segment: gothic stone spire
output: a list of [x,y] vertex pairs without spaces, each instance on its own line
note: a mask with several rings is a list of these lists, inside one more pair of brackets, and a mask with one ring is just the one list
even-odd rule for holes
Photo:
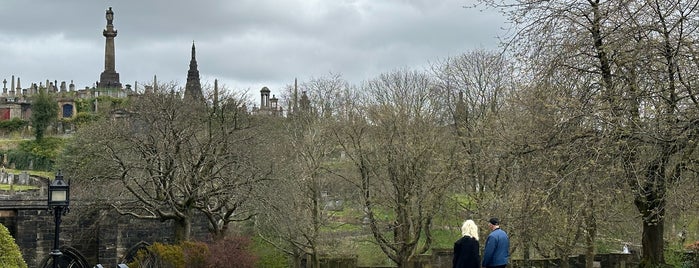
[[194,42],[193,41],[191,53],[191,56],[185,89],[184,97],[192,99],[199,99],[203,100],[203,96],[200,81],[199,72],[197,68],[196,55]]

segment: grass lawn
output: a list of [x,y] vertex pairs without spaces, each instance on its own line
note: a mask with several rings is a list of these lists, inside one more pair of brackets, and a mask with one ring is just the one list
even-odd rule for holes
[[[52,178],[56,175],[51,172],[41,171],[27,171],[30,175],[34,176],[38,176],[46,178]],[[12,187],[14,191],[22,191],[29,190],[38,189],[39,187],[31,185],[22,185],[14,184]],[[5,172],[12,174],[17,175],[21,174],[22,170],[9,169],[5,169]],[[9,191],[10,189],[10,185],[8,184],[0,184],[0,191]]]
[[[39,188],[35,186],[23,185],[13,185],[12,187],[14,191],[21,191],[33,189],[37,189]],[[10,191],[10,185],[8,184],[0,184],[0,190]]]
[[[46,171],[42,171],[26,170],[26,171],[29,175],[42,177],[45,178],[49,178],[53,179],[54,178],[56,174],[52,172]],[[18,175],[25,170],[11,169],[5,168],[5,172],[12,174]]]
[[[373,236],[367,234],[367,236],[354,240],[357,252],[358,260],[358,265],[363,266],[368,266],[377,265],[381,266],[386,265],[393,265],[394,263],[386,256],[375,242]],[[461,237],[460,233],[456,230],[435,229],[431,231],[432,235],[432,243],[431,248],[445,249],[450,249],[453,247],[453,243]],[[432,254],[429,250],[426,254]]]
[[23,141],[30,140],[32,139],[16,138],[0,138],[0,150],[7,150],[17,148],[19,143]]
[[270,245],[262,241],[259,237],[253,236],[252,250],[259,258],[256,267],[273,268],[283,268],[290,267],[289,260],[288,256],[282,252]]

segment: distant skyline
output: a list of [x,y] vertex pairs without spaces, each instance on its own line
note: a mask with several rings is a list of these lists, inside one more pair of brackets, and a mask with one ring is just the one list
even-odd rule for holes
[[129,0],[110,1],[76,0],[57,1],[53,0],[3,0],[0,4],[0,79],[6,79],[9,89],[11,76],[20,77],[23,87],[48,80],[69,83],[73,80],[77,89],[94,86],[104,68],[104,38],[101,31],[106,27],[105,11],[111,6],[114,12],[114,26],[118,32],[115,42],[116,50],[116,68],[122,84],[151,83],[154,75],[162,82],[174,82],[184,88],[190,57],[192,42],[196,45],[198,67],[203,84],[213,85],[214,79],[219,79],[219,84],[233,90],[250,90],[254,93],[266,85],[276,94],[280,94],[284,85],[293,84],[295,77],[301,82],[333,73],[341,74],[350,82],[357,83],[398,68],[425,68],[429,63],[477,49],[497,49],[498,37],[504,34],[504,19],[496,11],[462,7],[473,4],[473,0],[332,0],[242,0],[232,1],[210,0],[186,1],[156,0],[143,1]]

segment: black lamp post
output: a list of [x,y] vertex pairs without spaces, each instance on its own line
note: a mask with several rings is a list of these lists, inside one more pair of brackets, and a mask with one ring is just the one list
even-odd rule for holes
[[55,233],[53,250],[51,252],[53,267],[58,268],[58,259],[62,254],[59,248],[59,240],[61,216],[66,214],[69,210],[69,203],[70,187],[68,183],[64,181],[61,172],[59,171],[54,180],[48,185],[48,203],[49,211],[54,214],[55,224]]

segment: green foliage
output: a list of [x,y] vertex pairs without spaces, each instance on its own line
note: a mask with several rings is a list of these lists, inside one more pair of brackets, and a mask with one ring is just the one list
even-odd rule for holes
[[[453,230],[458,230],[464,220],[474,217],[474,211],[477,211],[477,204],[469,194],[453,194],[446,198],[439,213],[436,214],[433,220],[434,224],[433,226],[447,226]],[[456,238],[460,237],[460,233],[459,231]]]
[[[452,229],[436,229],[431,231],[432,239],[432,243],[431,248],[433,249],[437,248],[438,249],[445,249],[443,248],[449,249],[453,248],[454,242],[460,238],[461,236],[460,228],[454,228]],[[420,243],[424,243],[424,236],[421,236]],[[484,245],[484,239],[481,239],[481,244]]]
[[23,259],[19,248],[15,242],[14,238],[10,234],[8,229],[4,225],[0,224],[0,267],[13,268],[24,268],[28,267]]
[[127,104],[127,100],[122,98],[116,98],[108,96],[102,96],[95,98],[84,98],[75,100],[76,109],[78,113],[91,113],[95,111],[94,106],[96,102],[98,105],[98,109],[103,108],[107,111],[114,109],[123,107]]
[[192,268],[205,267],[205,260],[209,253],[206,244],[199,242],[186,242],[174,245],[170,245],[161,243],[155,243],[147,248],[149,251],[139,251],[134,261],[128,264],[129,267],[152,267],[175,268]]
[[178,245],[170,245],[158,243],[154,244],[148,248],[162,261],[161,266],[168,267],[185,268],[185,262],[184,253],[182,247]]
[[94,102],[93,98],[86,99],[82,98],[78,99],[74,100],[76,106],[76,110],[78,114],[83,113],[89,113],[93,111],[93,110],[92,106]]
[[600,239],[599,239],[595,241],[595,248],[597,252],[598,253],[602,254],[606,254],[614,252],[618,252],[620,248],[620,242],[618,241],[613,241],[611,242]]
[[74,117],[66,120],[66,121],[71,122],[77,125],[78,126],[84,125],[98,120],[102,118],[103,117],[98,114],[96,114],[88,112],[78,112]]
[[39,94],[34,95],[32,99],[32,109],[31,120],[35,135],[36,140],[40,140],[43,139],[46,130],[52,122],[56,120],[58,115],[58,110],[59,108],[54,99],[51,95],[40,89]]
[[282,268],[291,267],[288,257],[282,252],[265,242],[261,238],[255,237],[252,244],[251,249],[259,258],[259,259],[255,267],[264,268]]
[[382,251],[378,245],[374,241],[358,241],[358,248],[357,253],[359,266],[370,266],[391,265],[395,265]]
[[8,133],[12,132],[17,131],[28,125],[28,121],[23,120],[19,118],[14,118],[10,120],[0,121],[0,130],[3,132]]
[[468,210],[474,210],[478,207],[477,206],[476,202],[470,196],[466,194],[455,194],[447,201],[452,201],[456,206],[467,209]]
[[664,254],[666,264],[670,267],[678,267],[682,268],[686,267],[689,268],[693,267],[693,261],[685,251],[681,247],[675,246],[666,247]]
[[36,157],[41,158],[54,159],[58,156],[65,145],[66,144],[65,140],[60,138],[50,137],[51,138],[46,138],[39,141],[24,141],[19,144],[19,149],[23,151],[27,152]]
[[65,146],[65,140],[60,138],[51,137],[47,137],[40,140],[29,140],[20,142],[18,148],[7,152],[9,163],[13,163],[17,169],[29,169],[31,163],[34,170],[43,170],[48,171],[52,170],[54,164],[58,156]]
[[[23,191],[33,189],[38,189],[38,187],[37,186],[23,185],[12,185],[12,189],[15,191]],[[0,184],[0,190],[10,191],[10,185],[8,184]]]
[[128,268],[129,267],[134,267],[138,268],[139,267],[144,268],[148,267],[146,264],[148,259],[150,255],[147,250],[139,250],[134,258],[133,262],[127,263]]

